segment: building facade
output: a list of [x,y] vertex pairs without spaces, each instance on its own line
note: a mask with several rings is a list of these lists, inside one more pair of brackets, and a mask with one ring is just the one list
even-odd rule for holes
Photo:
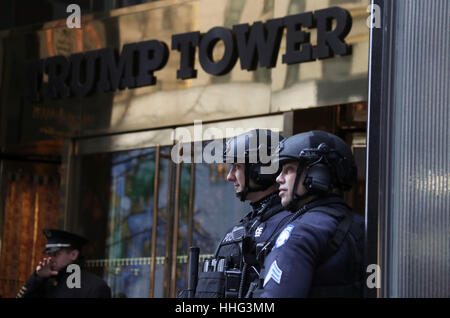
[[[396,220],[381,219],[391,207],[381,208],[379,193],[383,177],[380,148],[372,148],[393,136],[380,132],[384,126],[379,113],[385,107],[379,76],[391,74],[381,68],[388,63],[373,52],[387,49],[386,45],[373,48],[374,41],[386,41],[388,29],[376,28],[376,13],[370,25],[370,0],[162,0],[127,6],[120,1],[102,11],[81,14],[79,28],[69,28],[77,19],[59,19],[0,31],[1,45],[1,182],[0,231],[1,237],[0,296],[13,297],[43,254],[42,228],[59,227],[86,235],[91,241],[85,251],[88,269],[103,277],[110,286],[114,297],[173,297],[187,285],[188,248],[194,245],[200,247],[200,260],[212,254],[222,235],[248,211],[249,206],[235,199],[233,187],[226,181],[227,165],[208,162],[201,156],[211,141],[230,137],[254,128],[270,128],[288,136],[313,129],[325,130],[339,135],[352,147],[358,166],[358,185],[345,198],[356,212],[366,217],[368,231],[366,264],[382,264],[381,282],[393,282],[397,278],[393,258],[379,253],[393,253],[387,238],[404,215],[400,214]],[[440,209],[448,204],[448,163],[442,153],[442,164],[436,185],[447,197],[435,212],[448,224]],[[388,12],[401,12],[381,1],[372,4],[386,24]],[[399,292],[374,288],[367,291],[368,297],[405,295]],[[174,161],[175,145],[183,145],[185,162]],[[69,3],[55,1],[64,9]],[[445,243],[438,243],[436,250],[445,247]],[[442,115],[449,115],[442,106]],[[448,53],[448,40],[444,45]]]

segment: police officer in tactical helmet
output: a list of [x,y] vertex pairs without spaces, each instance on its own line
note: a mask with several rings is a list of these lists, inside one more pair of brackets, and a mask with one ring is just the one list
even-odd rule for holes
[[350,190],[356,179],[357,172],[355,163],[351,150],[343,140],[332,134],[322,131],[313,131],[295,135],[280,142],[277,154],[282,170],[276,180],[279,185],[279,193],[283,206],[295,213],[283,228],[262,250],[260,258],[264,259],[262,284],[264,289],[262,297],[360,297],[362,293],[362,266],[364,223],[361,217],[353,214],[342,198],[342,192]]
[[196,297],[225,297],[229,298],[244,297],[253,291],[252,282],[259,279],[259,264],[256,259],[256,245],[261,242],[268,241],[274,233],[281,228],[280,224],[293,214],[284,210],[278,195],[278,186],[275,180],[279,172],[279,166],[277,162],[274,166],[271,161],[271,156],[282,138],[278,133],[263,129],[256,129],[227,140],[226,148],[224,152],[224,161],[231,165],[227,178],[228,181],[233,183],[238,198],[242,201],[250,201],[251,211],[235,226],[228,232],[220,243],[212,259],[206,260],[199,278],[196,290]]
[[[228,140],[224,156],[225,162],[232,164],[227,177],[228,182],[233,182],[237,197],[242,201],[249,200],[252,204],[258,202],[263,198],[277,190],[278,186],[275,180],[278,172],[278,163],[275,163],[277,166],[272,165],[273,170],[268,173],[263,173],[264,166],[269,171],[271,155],[278,145],[278,139],[283,138],[282,136],[268,130],[256,129]],[[276,142],[276,146],[272,146],[272,138]]]

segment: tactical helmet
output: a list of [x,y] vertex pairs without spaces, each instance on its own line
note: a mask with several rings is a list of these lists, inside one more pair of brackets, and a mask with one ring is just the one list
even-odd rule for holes
[[[256,129],[229,139],[226,144],[224,155],[224,161],[227,163],[245,163],[245,185],[243,191],[236,194],[243,202],[246,198],[248,192],[255,192],[265,190],[276,183],[276,178],[280,171],[279,167],[270,173],[264,173],[264,168],[271,165],[272,156],[278,146],[279,141],[283,139],[281,134],[264,129]],[[250,187],[250,179],[258,186],[254,187]]]
[[[281,166],[288,161],[298,161],[300,162],[293,190],[293,199],[294,203],[307,196],[313,194],[317,194],[321,195],[329,193],[330,189],[337,188],[346,191],[350,190],[356,180],[357,174],[357,170],[354,158],[350,147],[340,138],[332,134],[322,131],[317,130],[295,135],[281,141],[274,157],[279,161]],[[306,169],[306,175],[303,183],[308,192],[300,198],[296,193],[302,169]]]

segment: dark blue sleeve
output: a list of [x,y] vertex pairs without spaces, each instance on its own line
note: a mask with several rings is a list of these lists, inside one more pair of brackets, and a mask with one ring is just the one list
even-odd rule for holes
[[264,290],[262,297],[276,298],[289,297],[307,297],[309,293],[315,269],[322,253],[326,249],[328,240],[335,230],[338,222],[332,217],[321,213],[306,213],[302,218],[296,220],[286,226],[276,239],[274,247],[265,260],[265,271]]
[[44,295],[44,285],[47,280],[47,279],[40,278],[35,272],[34,272],[25,283],[20,290],[17,295],[16,298],[30,298],[43,297]]

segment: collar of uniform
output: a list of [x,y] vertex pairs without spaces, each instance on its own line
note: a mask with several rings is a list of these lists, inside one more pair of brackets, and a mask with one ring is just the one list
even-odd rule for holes
[[263,208],[269,204],[276,200],[279,199],[278,192],[274,192],[270,194],[255,202],[251,203],[250,204],[252,208],[253,212],[253,216],[255,216],[260,213]]
[[303,209],[304,211],[305,212],[315,207],[329,205],[338,204],[346,206],[350,211],[352,209],[347,205],[342,197],[338,195],[334,194],[330,194],[328,195],[319,197],[309,202],[300,208],[297,212],[298,212]]
[[78,258],[78,259],[71,263],[67,265],[63,268],[58,271],[58,275],[55,277],[58,277],[58,280],[65,277],[66,276],[70,275],[70,272],[67,272],[67,267],[70,265],[74,264],[79,266],[82,271],[84,267],[84,257],[82,256]]

